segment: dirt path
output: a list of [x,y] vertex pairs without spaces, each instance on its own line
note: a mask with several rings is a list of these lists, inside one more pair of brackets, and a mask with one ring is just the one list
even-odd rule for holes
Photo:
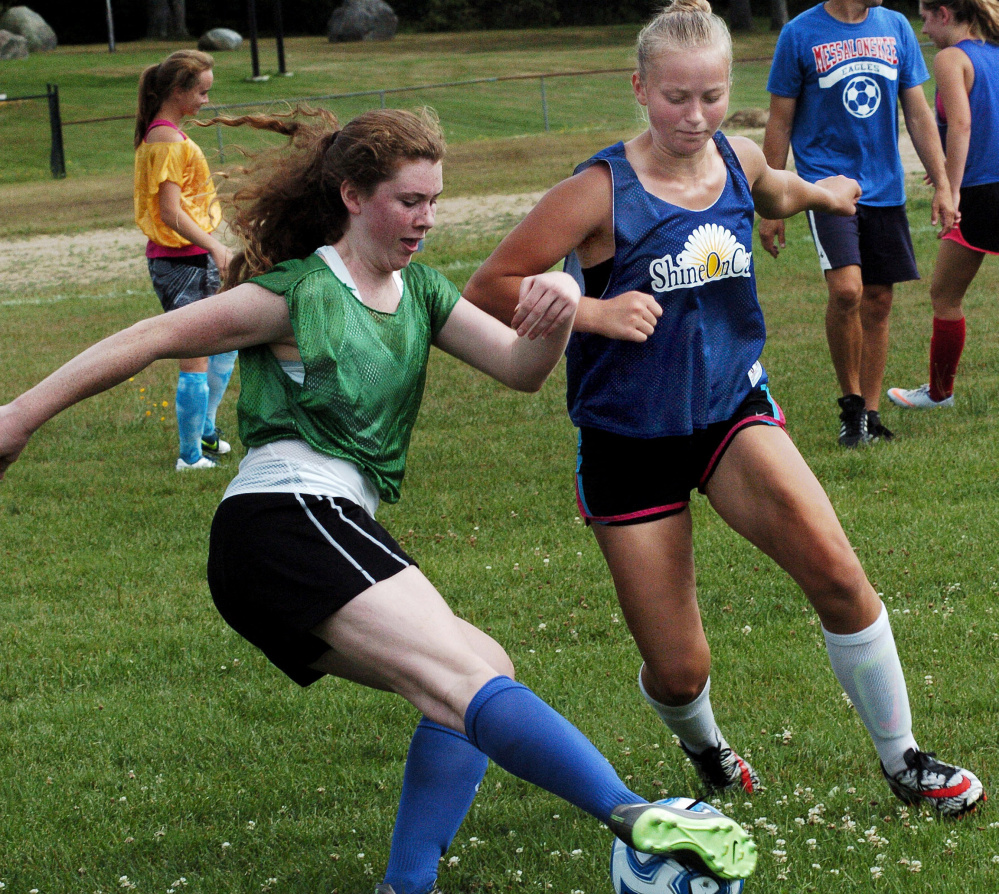
[[[32,300],[31,293],[36,288],[50,289],[71,281],[74,285],[103,285],[144,275],[146,270],[144,256],[145,238],[134,226],[63,236],[41,236],[24,239],[0,241],[0,304]],[[508,227],[524,216],[542,196],[541,192],[517,195],[452,198],[442,203],[437,216],[437,227],[441,229],[452,227],[483,229],[502,224]]]
[[[53,289],[64,283],[101,286],[146,274],[143,250],[145,239],[133,226],[64,236],[43,236],[13,240],[0,240],[0,305],[32,300],[32,291],[37,288]],[[543,193],[450,198],[441,203],[436,224],[441,229],[450,228],[509,229],[530,210]],[[907,135],[903,131],[900,146],[904,167],[910,173],[921,171],[922,167]],[[762,130],[744,132],[751,137],[762,141]]]

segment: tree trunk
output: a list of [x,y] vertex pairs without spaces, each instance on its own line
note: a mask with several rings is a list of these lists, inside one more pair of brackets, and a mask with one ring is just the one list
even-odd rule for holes
[[750,0],[731,0],[729,7],[729,25],[731,30],[735,32],[739,31],[744,32],[752,31],[754,27],[750,2]]
[[771,0],[770,6],[771,10],[770,31],[779,32],[783,27],[788,22],[789,18],[786,0]]
[[146,0],[147,16],[147,38],[160,40],[184,38],[188,37],[189,33],[186,26],[186,0]]

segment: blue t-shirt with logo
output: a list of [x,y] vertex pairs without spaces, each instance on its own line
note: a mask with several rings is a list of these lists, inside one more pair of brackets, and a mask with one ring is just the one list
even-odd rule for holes
[[857,179],[863,191],[861,204],[876,206],[893,206],[905,203],[904,173],[898,149],[898,92],[919,85],[930,77],[912,27],[902,14],[879,7],[870,8],[864,21],[853,25],[836,20],[820,4],[802,13],[784,27],[777,42],[767,87],[770,94],[797,99],[791,141],[797,173],[810,183],[839,173]]

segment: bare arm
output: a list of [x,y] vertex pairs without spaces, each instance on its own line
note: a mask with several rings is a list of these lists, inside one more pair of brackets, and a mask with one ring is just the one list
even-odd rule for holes
[[974,82],[974,69],[967,55],[957,47],[950,47],[938,53],[934,60],[934,72],[939,94],[947,119],[947,138],[945,166],[952,192],[955,210],[959,210],[959,193],[964,174],[971,137],[971,115],[969,94]]
[[730,142],[738,157],[749,182],[756,209],[763,218],[775,220],[786,218],[807,209],[842,215],[853,214],[861,191],[856,181],[843,176],[825,178],[813,184],[786,170],[776,170],[768,165],[763,153],[755,143],[745,138],[733,137]]
[[434,342],[438,347],[510,387],[522,391],[537,391],[560,360],[568,340],[579,299],[579,288],[571,276],[560,272],[550,272],[524,278],[521,282],[517,315],[521,321],[517,332],[464,299],[459,300]]
[[177,183],[167,180],[160,185],[159,194],[159,203],[160,217],[163,223],[191,243],[207,250],[218,267],[220,272],[224,277],[232,256],[232,252],[210,233],[205,232],[181,206],[181,188]]
[[[768,166],[776,171],[785,171],[790,150],[791,135],[798,99],[771,95],[770,110],[764,137],[763,153]],[[764,217],[758,225],[762,247],[775,258],[779,255],[779,251],[785,246],[785,228],[783,220],[769,220]]]
[[245,284],[223,294],[138,323],[105,339],[82,352],[38,384],[5,406],[0,406],[0,478],[16,459],[33,433],[44,423],[71,405],[125,381],[158,359],[204,356],[289,338],[293,336],[285,299],[253,284]]
[[934,225],[940,222],[943,233],[952,228],[955,222],[954,200],[945,166],[943,151],[934,119],[921,86],[915,86],[900,91],[899,97],[907,129],[917,154],[934,186],[931,221]]
[[[585,267],[613,258],[615,248],[611,210],[613,198],[609,170],[603,164],[597,164],[553,187],[519,225],[506,237],[468,282],[463,294],[469,301],[504,322],[521,323],[515,316],[520,294],[520,284],[524,277],[547,271],[575,250]],[[576,331],[595,332],[614,338],[645,341],[651,333],[662,310],[651,296],[637,292],[629,292],[608,300],[598,300],[587,296],[581,297],[575,323]]]

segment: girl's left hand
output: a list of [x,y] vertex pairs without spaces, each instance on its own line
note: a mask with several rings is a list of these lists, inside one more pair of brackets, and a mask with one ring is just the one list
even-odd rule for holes
[[511,323],[518,335],[532,340],[541,337],[546,337],[566,325],[571,326],[579,303],[580,291],[575,279],[563,272],[548,272],[538,275],[525,277],[521,282],[519,301]]

